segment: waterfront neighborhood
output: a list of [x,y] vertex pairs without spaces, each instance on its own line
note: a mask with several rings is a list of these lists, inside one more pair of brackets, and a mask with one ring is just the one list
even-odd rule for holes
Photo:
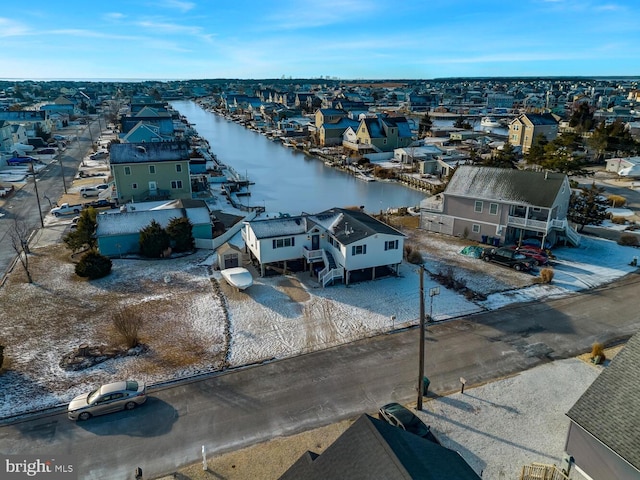
[[[527,312],[556,299],[570,299],[620,281],[632,282],[637,270],[640,193],[640,87],[636,78],[464,79],[345,81],[323,78],[294,80],[215,80],[124,82],[0,81],[0,224],[3,276],[0,291],[0,371],[3,454],[17,455],[24,440],[12,427],[63,413],[71,399],[102,384],[134,378],[147,384],[150,403],[112,416],[123,425],[155,408],[176,421],[195,404],[169,406],[162,393],[224,380],[264,366],[292,367],[284,361],[342,348],[357,350],[425,331],[446,346],[447,332],[490,326],[481,316],[514,308],[524,323]],[[637,385],[630,378],[638,366],[637,319],[593,330],[576,320],[572,346],[550,347],[551,340],[527,340],[551,329],[543,312],[539,320],[524,331],[483,333],[502,351],[449,358],[454,374],[429,359],[420,376],[398,372],[398,385],[362,398],[360,406],[342,407],[335,392],[322,402],[328,413],[254,431],[232,426],[216,433],[227,442],[192,437],[188,443],[220,454],[338,421],[353,420],[333,444],[289,458],[275,478],[338,478],[336,472],[359,472],[362,479],[399,468],[410,478],[631,479],[640,476]],[[553,448],[531,447],[512,464],[479,446],[408,400],[451,395],[519,372],[589,352],[589,366],[570,403],[553,421]],[[431,427],[429,438],[416,435],[400,421],[372,417],[388,402],[402,402]],[[200,460],[193,448],[176,459],[138,459],[150,479]],[[218,391],[216,402],[248,412],[259,408],[257,392]],[[109,468],[78,458],[83,478],[107,478],[133,470],[128,462]],[[390,344],[370,362],[371,377],[402,347]],[[85,440],[112,424],[98,418],[78,423]],[[309,392],[321,396],[333,374],[314,374]],[[259,383],[265,397],[279,389],[266,380]],[[614,346],[622,349],[612,361],[602,349]],[[74,452],[74,444],[60,442],[58,449]],[[627,316],[608,310],[599,314],[621,319]],[[509,428],[520,430],[516,414]],[[171,456],[151,450],[144,455]]]

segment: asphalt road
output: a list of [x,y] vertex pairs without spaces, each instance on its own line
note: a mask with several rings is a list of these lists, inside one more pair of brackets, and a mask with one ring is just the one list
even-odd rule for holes
[[[174,471],[177,467],[200,460],[201,448],[205,446],[209,457],[278,436],[291,434],[375,410],[388,401],[415,403],[418,368],[418,329],[410,329],[299,357],[277,361],[152,390],[147,404],[132,412],[123,412],[76,423],[69,421],[63,413],[48,415],[0,427],[0,452],[7,454],[74,454],[80,479],[132,478],[135,468],[140,466],[148,479]],[[467,379],[467,387],[510,375],[551,360],[570,357],[589,350],[595,340],[607,344],[629,337],[640,329],[635,300],[640,276],[633,274],[613,284],[581,294],[553,301],[514,305],[501,310],[427,326],[426,374],[431,381],[430,395],[441,395],[460,389],[459,377]]]
[[[0,219],[0,279],[4,276],[16,257],[12,242],[12,234],[15,230],[15,219],[27,226],[30,230],[35,231],[41,227],[41,216],[44,217],[61,196],[65,188],[70,186],[77,172],[80,163],[91,147],[92,140],[97,140],[100,134],[100,122],[94,119],[90,125],[91,132],[86,126],[80,126],[77,133],[77,140],[70,142],[66,149],[57,155],[54,160],[43,170],[39,172],[36,176],[39,205],[36,197],[33,176],[29,177],[27,183],[6,199],[0,201],[2,211],[5,215]],[[69,134],[76,135],[74,131],[70,129]]]

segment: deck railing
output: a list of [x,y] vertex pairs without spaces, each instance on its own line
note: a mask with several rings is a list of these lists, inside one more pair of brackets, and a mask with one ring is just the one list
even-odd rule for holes
[[305,247],[303,251],[304,258],[306,259],[308,263],[314,263],[318,262],[323,261],[324,250],[322,249],[315,250],[311,250],[306,247]]

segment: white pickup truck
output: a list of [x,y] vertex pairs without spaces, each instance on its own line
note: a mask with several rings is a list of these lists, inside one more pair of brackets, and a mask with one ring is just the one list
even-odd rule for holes
[[79,214],[83,207],[83,205],[79,204],[70,205],[69,203],[64,203],[60,205],[51,209],[51,213],[55,216],[58,217],[61,215],[75,214]]

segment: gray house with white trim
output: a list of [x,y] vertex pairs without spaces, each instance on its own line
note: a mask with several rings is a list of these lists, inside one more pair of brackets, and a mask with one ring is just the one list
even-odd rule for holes
[[572,467],[582,476],[576,476],[572,473],[571,478],[585,478],[595,480],[636,480],[640,478],[640,388],[637,377],[640,370],[640,334],[635,334],[624,347],[594,381],[567,414],[571,421],[564,450],[572,459]]
[[571,193],[568,176],[558,173],[529,171],[488,167],[458,166],[444,192],[429,198],[421,203],[421,227],[426,230],[475,240],[483,243],[500,244],[518,244],[527,239],[536,239],[543,245],[553,245],[564,240],[578,246],[580,237],[568,223],[567,215]]

